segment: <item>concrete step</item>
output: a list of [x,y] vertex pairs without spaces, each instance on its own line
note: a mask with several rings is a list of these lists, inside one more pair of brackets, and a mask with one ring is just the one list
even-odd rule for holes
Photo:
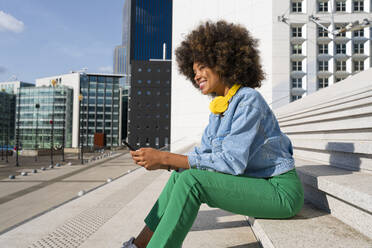
[[256,237],[260,242],[264,248],[290,248],[294,247],[299,248],[348,248],[353,247],[364,248],[368,248],[372,247],[372,240],[339,220],[326,212],[315,208],[312,204],[306,203],[300,213],[293,218],[285,220],[259,219],[248,217],[248,220],[251,225]]
[[311,161],[303,160],[296,158],[296,165],[297,171],[303,183],[305,191],[305,199],[311,202],[318,207],[328,212],[333,216],[372,239],[372,174],[358,172],[354,172]]
[[[351,152],[343,152],[328,150],[321,150],[294,146],[294,153],[295,157],[307,160],[313,161],[324,164],[328,164],[342,169],[353,171],[361,171],[367,173],[372,173],[372,156],[368,154],[363,154]],[[354,143],[329,142],[328,147],[342,146],[349,147],[353,150],[355,146]]]

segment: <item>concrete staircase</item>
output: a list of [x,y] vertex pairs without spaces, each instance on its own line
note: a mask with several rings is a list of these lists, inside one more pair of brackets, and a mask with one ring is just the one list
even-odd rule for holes
[[290,138],[293,144],[297,170],[305,188],[305,207],[295,218],[288,220],[261,220],[248,218],[257,237],[265,247],[372,247],[372,80],[372,70],[370,69],[288,105],[276,111],[281,128]]

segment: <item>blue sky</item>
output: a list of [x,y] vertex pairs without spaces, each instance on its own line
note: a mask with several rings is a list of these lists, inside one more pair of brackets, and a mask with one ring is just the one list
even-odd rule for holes
[[87,67],[89,72],[112,72],[113,56],[114,47],[121,44],[122,14],[123,0],[0,0],[0,81],[6,81],[15,76],[22,81],[34,83],[36,78],[58,75]]

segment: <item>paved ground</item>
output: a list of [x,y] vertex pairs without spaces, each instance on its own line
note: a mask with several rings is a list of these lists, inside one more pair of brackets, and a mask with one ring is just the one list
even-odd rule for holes
[[[144,224],[143,220],[153,205],[169,177],[170,173],[163,170],[149,172],[141,168],[124,175],[73,200],[26,222],[0,235],[0,247],[22,248],[26,247],[39,248],[55,248],[62,247],[67,248],[74,247],[89,248],[120,247],[122,242],[137,234],[142,229]],[[201,247],[206,248],[259,248],[260,246],[243,216],[233,214],[228,212],[202,205],[196,220],[182,247],[187,248]],[[123,166],[133,164],[128,153],[116,158],[92,169],[89,179],[93,179],[108,169],[112,169],[115,163]],[[24,202],[29,202],[26,196],[20,198]],[[78,181],[78,178],[70,177],[70,181]],[[36,197],[42,199],[41,191]]]
[[[132,163],[113,160],[113,157],[121,156],[128,151],[122,150],[123,151],[114,152],[112,158],[108,157],[88,164],[81,165],[77,157],[71,154],[67,155],[64,163],[56,159],[54,161],[65,165],[42,171],[39,169],[42,167],[48,167],[50,163],[50,157],[40,157],[36,163],[33,157],[20,157],[21,167],[15,167],[13,157],[13,164],[0,163],[0,234],[35,217],[68,201],[75,198],[82,189],[86,192],[103,184],[110,178],[114,179],[137,167]],[[9,174],[17,175],[15,180],[8,179]],[[85,158],[92,158],[98,154],[86,154]],[[28,176],[20,176],[21,172],[28,172]],[[38,169],[38,174],[31,173],[34,168]],[[72,162],[71,166],[66,165],[68,162]]]
[[[8,162],[6,162],[6,157],[4,153],[2,157],[1,152],[0,153],[0,180],[6,178],[11,174],[18,175],[25,169],[39,169],[42,167],[48,167],[51,163],[51,159],[50,155],[38,156],[35,162],[35,157],[29,156],[19,156],[18,161],[19,165],[20,166],[16,167],[16,156],[8,156]],[[58,163],[62,164],[70,162],[74,165],[78,165],[81,164],[81,160],[79,159],[77,154],[65,153],[65,161],[62,161],[62,154],[55,154],[53,157],[53,162],[54,164]],[[100,155],[99,153],[84,153],[83,158],[86,159],[90,159],[96,157]],[[126,150],[122,150],[123,153]]]

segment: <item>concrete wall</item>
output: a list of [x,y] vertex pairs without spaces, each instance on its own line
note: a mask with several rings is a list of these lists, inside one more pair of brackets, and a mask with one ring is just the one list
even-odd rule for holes
[[[195,28],[202,22],[209,20],[215,21],[222,19],[246,26],[253,36],[261,41],[259,47],[261,52],[263,67],[268,76],[261,91],[269,103],[271,100],[271,79],[270,75],[272,71],[272,21],[273,23],[271,5],[272,1],[266,0],[205,0],[201,1],[195,0],[178,0],[173,2],[173,35],[172,39],[173,47],[173,55],[175,50],[179,45],[185,35]],[[211,99],[201,94],[198,90],[193,87],[191,83],[178,73],[177,64],[172,62],[172,83],[171,136],[172,144],[178,140],[190,137],[199,137],[208,122],[209,110],[208,106]],[[266,11],[258,11],[263,9]]]

